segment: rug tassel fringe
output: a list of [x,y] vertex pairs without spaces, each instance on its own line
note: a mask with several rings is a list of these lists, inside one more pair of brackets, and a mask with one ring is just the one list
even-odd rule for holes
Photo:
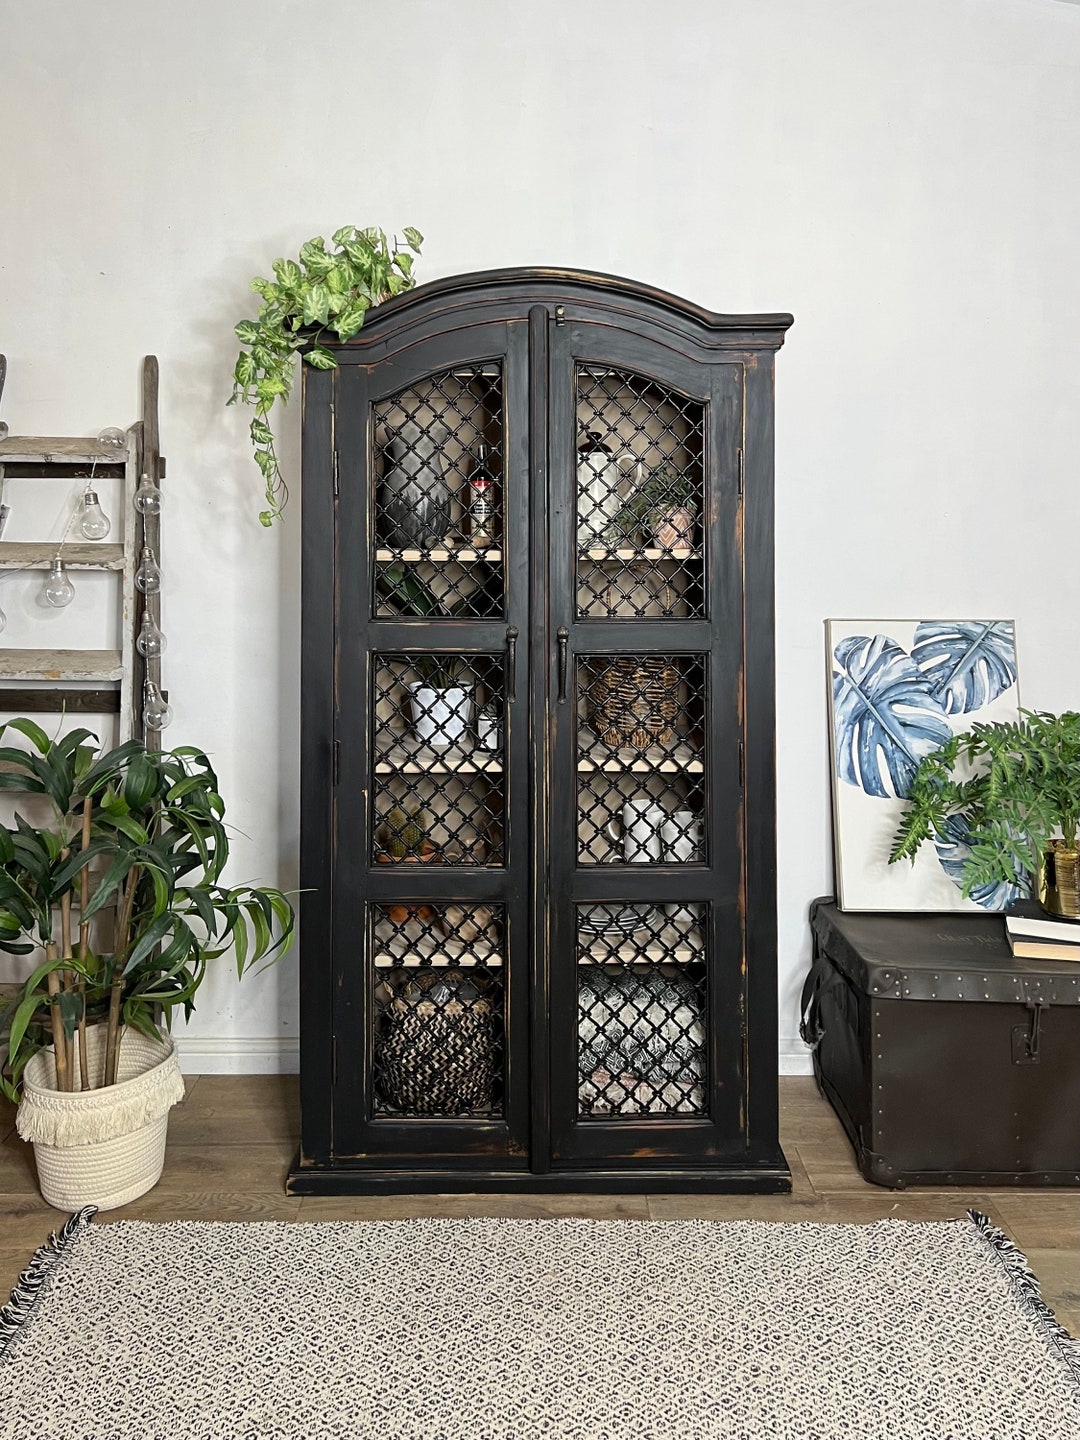
[[1075,1382],[1080,1386],[1080,1339],[1074,1337],[1058,1322],[1053,1310],[1043,1301],[1038,1280],[1030,1268],[1024,1252],[982,1213],[972,1209],[966,1213],[978,1232],[999,1260],[1018,1298],[1041,1330],[1062,1356]]
[[21,1272],[9,1301],[0,1311],[0,1363],[4,1360],[8,1348],[30,1319],[41,1297],[44,1287],[56,1264],[89,1224],[98,1207],[90,1205],[78,1211],[36,1251],[26,1269]]

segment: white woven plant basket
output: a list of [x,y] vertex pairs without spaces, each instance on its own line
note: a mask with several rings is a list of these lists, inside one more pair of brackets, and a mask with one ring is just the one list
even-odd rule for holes
[[[116,1085],[102,1087],[107,1027],[95,1024],[87,1032],[88,1072],[93,1089],[64,1092],[57,1091],[53,1047],[35,1053],[24,1070],[23,1093],[17,1115],[17,1129],[23,1139],[33,1142],[42,1198],[61,1210],[76,1210],[91,1204],[105,1211],[128,1203],[150,1190],[160,1177],[163,1168],[169,1108],[183,1098],[184,1086],[171,1037],[163,1033],[157,1042],[130,1028],[122,1032]],[[79,1065],[75,1061],[75,1084],[79,1085]]]

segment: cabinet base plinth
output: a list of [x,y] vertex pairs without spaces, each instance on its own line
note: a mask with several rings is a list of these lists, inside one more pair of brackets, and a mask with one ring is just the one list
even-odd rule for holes
[[563,1169],[540,1174],[525,1170],[495,1170],[379,1169],[349,1165],[343,1162],[323,1165],[303,1163],[298,1155],[287,1177],[286,1192],[291,1195],[303,1195],[486,1194],[651,1194],[690,1193],[713,1194],[790,1194],[792,1187],[791,1174],[782,1154],[775,1163],[756,1165],[739,1164],[677,1169]]

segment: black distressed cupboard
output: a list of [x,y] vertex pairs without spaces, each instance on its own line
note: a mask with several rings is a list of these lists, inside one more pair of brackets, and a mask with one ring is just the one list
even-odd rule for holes
[[786,1190],[790,1182],[777,1134],[773,569],[773,358],[792,319],[787,315],[721,316],[647,287],[606,276],[554,270],[502,270],[437,281],[378,306],[329,372],[304,367],[302,535],[301,1148],[288,1180],[291,1192]]

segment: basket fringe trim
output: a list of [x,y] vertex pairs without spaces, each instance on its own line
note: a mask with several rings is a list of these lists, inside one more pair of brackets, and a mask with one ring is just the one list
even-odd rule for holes
[[105,1141],[131,1133],[156,1120],[185,1097],[184,1081],[174,1054],[170,1053],[151,1070],[120,1083],[88,1091],[61,1092],[24,1085],[24,1092],[16,1117],[17,1131],[24,1140],[58,1147],[75,1146]]
[[98,1208],[90,1204],[77,1212],[37,1250],[26,1268],[21,1272],[7,1304],[0,1309],[0,1365],[4,1362],[10,1347],[35,1314],[48,1283],[57,1265],[74,1243],[85,1231]]
[[1080,1390],[1080,1339],[1073,1337],[1058,1321],[1053,1311],[1043,1300],[1038,1280],[1030,1268],[1024,1252],[981,1212],[971,1209],[967,1213],[977,1232],[1001,1265],[1017,1299],[1055,1351],[1059,1353],[1072,1379]]

